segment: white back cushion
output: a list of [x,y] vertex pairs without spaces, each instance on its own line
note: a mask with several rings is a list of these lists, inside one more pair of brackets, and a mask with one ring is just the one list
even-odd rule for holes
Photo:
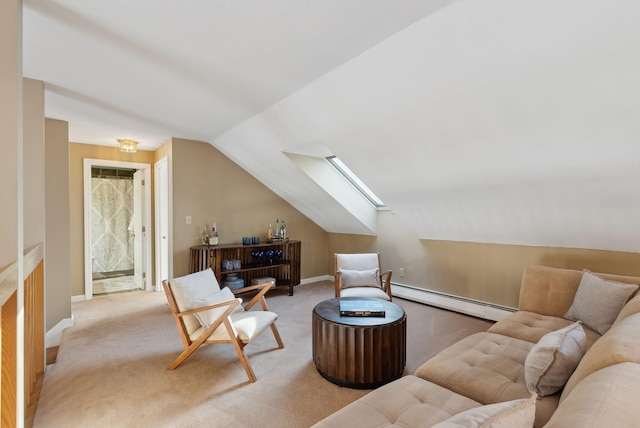
[[350,270],[359,270],[359,271],[379,268],[378,261],[378,253],[359,253],[357,254],[336,254],[336,260],[337,268],[343,270],[343,269]]
[[[206,270],[180,277],[175,278],[170,281],[171,288],[178,307],[179,311],[184,311],[195,308],[199,300],[210,297],[221,289],[211,269]],[[200,323],[194,315],[188,315],[183,318],[189,335],[200,327]]]

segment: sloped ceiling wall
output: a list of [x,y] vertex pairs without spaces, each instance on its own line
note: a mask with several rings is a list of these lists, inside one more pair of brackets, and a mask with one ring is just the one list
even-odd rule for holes
[[632,1],[549,1],[468,0],[456,2],[423,19],[242,124],[214,139],[212,143],[329,232],[368,233],[282,153],[314,141],[321,141],[335,153],[404,221],[417,238],[597,249],[640,252],[640,38],[640,4]]

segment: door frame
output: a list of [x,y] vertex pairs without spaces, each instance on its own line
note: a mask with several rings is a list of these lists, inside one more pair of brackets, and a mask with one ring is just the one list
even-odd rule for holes
[[[173,270],[172,255],[172,241],[171,232],[172,217],[170,208],[171,204],[170,195],[170,175],[168,157],[165,156],[154,164],[154,176],[156,181],[154,186],[155,220],[155,273],[156,291],[162,291],[162,280],[171,278]],[[166,255],[162,250],[163,241],[166,241]],[[166,278],[163,278],[163,267],[167,270]],[[166,224],[166,230],[163,235],[162,224]]]
[[152,289],[151,276],[152,268],[151,247],[151,235],[150,230],[151,224],[151,164],[84,158],[83,163],[84,211],[84,268],[85,300],[89,300],[93,298],[92,275],[92,255],[91,244],[92,240],[91,231],[91,206],[92,202],[91,181],[91,171],[93,167],[112,167],[143,170],[146,189],[144,193],[144,212],[145,235],[143,240],[144,252],[146,254],[144,266],[145,276],[145,288],[148,292]]
[[144,238],[146,233],[144,217],[145,211],[144,198],[147,191],[145,186],[146,182],[144,176],[144,170],[138,169],[133,173],[133,194],[134,198],[133,205],[133,212],[132,223],[133,229],[129,233],[133,233],[134,277],[136,281],[140,280],[143,285],[146,279],[144,263],[148,256],[144,243]]

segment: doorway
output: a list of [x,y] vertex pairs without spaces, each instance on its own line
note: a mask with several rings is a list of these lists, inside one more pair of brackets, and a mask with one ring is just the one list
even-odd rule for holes
[[90,299],[94,296],[136,290],[150,290],[150,283],[147,279],[151,270],[149,251],[151,247],[151,236],[147,231],[151,222],[150,195],[145,184],[150,183],[150,165],[127,162],[85,159],[84,164],[85,262],[85,299]]

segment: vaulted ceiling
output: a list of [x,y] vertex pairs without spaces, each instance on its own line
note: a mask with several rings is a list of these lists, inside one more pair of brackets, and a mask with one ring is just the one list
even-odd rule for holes
[[159,0],[122,1],[24,0],[24,75],[45,82],[46,116],[68,121],[71,141],[114,145],[117,138],[139,139],[141,149],[153,150],[172,136],[209,142],[329,232],[376,234],[375,216],[365,208],[350,206],[321,182],[324,155],[337,154],[419,238],[585,248],[640,252],[640,4],[631,0],[524,0],[394,1],[380,0],[320,1],[175,1]]

